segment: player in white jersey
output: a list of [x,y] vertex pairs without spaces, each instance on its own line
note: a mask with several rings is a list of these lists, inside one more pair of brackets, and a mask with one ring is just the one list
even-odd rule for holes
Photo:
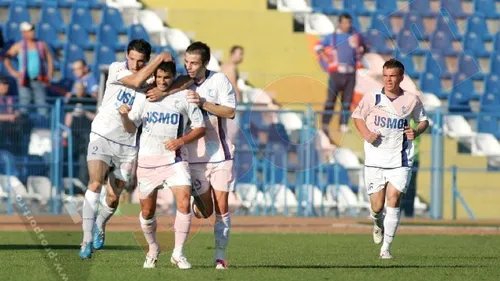
[[[366,93],[352,115],[356,127],[364,139],[365,161],[365,182],[371,203],[371,217],[374,223],[373,238],[376,245],[383,242],[380,252],[380,259],[392,259],[390,248],[398,226],[400,217],[400,203],[402,196],[406,191],[411,174],[414,150],[412,141],[426,130],[429,124],[421,101],[417,95],[407,92],[400,88],[404,75],[404,65],[392,58],[383,65],[383,76],[384,88],[373,93]],[[409,127],[411,118],[419,125],[416,129]],[[385,217],[382,211],[387,202]]]
[[[134,102],[146,99],[145,95],[140,93],[146,80],[151,77],[154,71],[162,62],[171,61],[172,57],[167,53],[160,53],[151,63],[147,65],[151,52],[151,45],[143,40],[134,40],[129,43],[127,50],[127,60],[123,62],[115,62],[110,65],[106,88],[102,103],[95,118],[92,123],[87,159],[90,179],[86,193],[82,213],[83,240],[79,254],[82,259],[91,258],[93,248],[98,249],[102,247],[104,242],[104,225],[114,213],[118,205],[120,193],[129,181],[137,157],[136,138],[136,132],[128,133],[123,127],[118,110],[123,103],[132,106]],[[96,219],[96,212],[100,196],[101,187],[104,183],[105,173],[113,166],[115,170],[109,174],[109,179],[106,185],[107,196]]]
[[[171,259],[172,263],[182,269],[188,269],[192,267],[185,257],[182,250],[190,230],[191,218],[190,200],[191,196],[191,179],[189,171],[187,150],[186,145],[204,136],[205,131],[202,113],[198,106],[187,102],[186,96],[189,90],[185,90],[168,96],[156,102],[147,101],[134,104],[131,112],[128,105],[121,105],[120,112],[124,126],[128,132],[133,133],[142,124],[142,131],[138,156],[138,168],[137,173],[141,207],[140,223],[149,248],[143,268],[155,268],[159,253],[159,247],[156,237],[157,222],[155,216],[157,191],[165,186],[170,187],[176,199],[177,211],[174,227],[175,233],[175,246]],[[169,62],[160,65],[155,74],[155,80],[157,87],[163,90],[167,90],[174,80],[176,73],[175,63]],[[188,133],[184,135],[184,129],[189,122],[190,129]]]
[[228,243],[230,228],[230,216],[228,208],[228,197],[234,176],[233,165],[234,146],[231,142],[227,134],[229,124],[228,119],[234,118],[236,105],[235,93],[230,82],[224,74],[210,71],[206,68],[210,58],[210,49],[206,44],[199,42],[194,42],[187,48],[185,58],[185,66],[188,74],[196,83],[190,88],[195,92],[188,93],[188,101],[198,105],[203,112],[206,128],[206,136],[188,145],[190,167],[193,185],[192,193],[195,201],[192,212],[198,217],[209,218],[215,209],[216,214],[214,227],[215,245],[215,254],[214,261],[217,269],[227,269],[227,263],[225,257],[225,250]]

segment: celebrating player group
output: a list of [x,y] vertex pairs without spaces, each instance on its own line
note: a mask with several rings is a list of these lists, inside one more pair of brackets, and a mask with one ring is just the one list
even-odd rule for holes
[[[214,264],[216,269],[227,269],[225,253],[231,225],[228,209],[228,195],[234,179],[233,170],[233,157],[234,147],[227,135],[228,119],[234,118],[236,105],[235,93],[229,81],[223,74],[210,71],[206,68],[210,58],[210,49],[206,44],[199,42],[192,43],[186,50],[185,65],[188,75],[176,77],[176,65],[169,53],[160,53],[150,61],[151,45],[143,40],[133,40],[128,44],[125,62],[111,63],[102,103],[92,124],[87,157],[90,179],[82,211],[83,239],[79,254],[81,259],[89,259],[94,251],[103,248],[105,240],[105,226],[118,206],[120,194],[127,185],[133,184],[132,176],[136,170],[141,207],[139,221],[149,248],[143,268],[155,268],[160,249],[156,236],[157,222],[155,216],[157,190],[166,187],[170,188],[176,199],[177,211],[174,226],[175,233],[174,246],[170,261],[182,270],[192,268],[182,249],[190,231],[192,213],[199,218],[210,218],[215,208],[215,249]],[[98,208],[102,184],[106,186],[106,197]],[[142,125],[142,133],[138,136],[138,129]],[[191,196],[195,201],[191,207]]]

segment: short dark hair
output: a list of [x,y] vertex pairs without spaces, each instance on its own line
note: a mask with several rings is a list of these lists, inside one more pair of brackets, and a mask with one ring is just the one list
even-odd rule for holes
[[245,49],[241,46],[239,45],[235,45],[231,47],[230,52],[232,54],[235,52],[239,49],[241,49],[242,51]]
[[400,70],[400,74],[403,75],[405,70],[404,65],[399,61],[394,58],[392,58],[390,59],[384,63],[383,68],[391,69],[396,68]]
[[203,65],[204,64],[208,63],[210,59],[210,47],[206,44],[202,42],[198,41],[193,43],[186,49],[186,53],[190,53],[199,54],[201,57]]
[[133,50],[142,54],[145,55],[146,60],[149,61],[151,55],[152,49],[151,44],[145,40],[143,39],[135,39],[129,42],[127,49],[127,54],[128,54]]
[[339,23],[342,22],[343,19],[347,19],[352,20],[352,16],[348,13],[343,13],[339,16],[338,21]]
[[172,73],[173,77],[177,76],[176,75],[176,66],[175,62],[171,61],[167,62],[162,62],[158,67],[155,72],[155,77],[156,75],[158,70],[162,70],[163,71]]
[[87,63],[85,59],[78,59],[76,60],[72,63],[81,62],[84,67],[87,66]]

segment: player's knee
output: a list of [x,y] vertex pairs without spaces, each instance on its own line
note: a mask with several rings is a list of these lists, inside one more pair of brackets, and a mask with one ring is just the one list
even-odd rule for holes
[[144,220],[148,220],[153,218],[155,214],[154,210],[151,208],[146,208],[142,209],[141,213],[142,217]]
[[96,180],[92,180],[94,181],[90,181],[88,185],[88,189],[93,192],[97,192],[96,193],[101,191],[102,185],[103,184],[102,181]]
[[119,204],[119,197],[117,195],[109,193],[107,193],[106,196],[106,201],[107,205],[111,208],[117,208]]
[[189,198],[182,198],[182,199],[177,201],[177,210],[185,214],[190,213],[190,202]]

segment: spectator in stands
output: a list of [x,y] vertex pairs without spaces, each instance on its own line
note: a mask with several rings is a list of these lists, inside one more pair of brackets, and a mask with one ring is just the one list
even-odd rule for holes
[[92,98],[97,99],[99,86],[93,74],[90,72],[85,60],[81,59],[75,61],[72,66],[73,73],[76,79],[72,88],[71,92],[67,93],[66,97],[71,97],[71,95],[75,95],[75,85],[82,83],[86,90],[85,95]]
[[4,76],[0,76],[0,130],[3,135],[0,139],[0,148],[11,152],[18,155],[21,151],[22,145],[21,137],[22,138],[24,132],[23,131],[22,122],[15,122],[20,120],[20,113],[15,109],[14,104],[14,97],[8,95],[10,86],[9,82],[9,78]]
[[362,37],[353,29],[352,18],[349,14],[345,13],[340,15],[338,25],[334,33],[326,36],[323,39],[316,47],[322,67],[329,73],[328,92],[326,103],[324,108],[325,112],[322,117],[322,130],[329,136],[329,125],[337,98],[339,91],[343,91],[341,99],[342,105],[342,109],[345,113],[341,115],[339,129],[343,132],[348,132],[349,109],[353,98],[356,81],[356,69],[361,67],[361,57],[365,49],[364,43]]
[[71,128],[73,143],[73,158],[78,161],[79,165],[78,174],[78,178],[83,184],[87,185],[89,180],[88,176],[87,161],[86,157],[87,155],[87,146],[89,141],[89,137],[91,129],[91,123],[95,116],[95,111],[96,101],[93,99],[87,96],[88,91],[82,81],[74,83],[73,89],[75,95],[71,97],[67,100],[67,109],[65,119],[65,126]]
[[[406,217],[414,217],[414,203],[416,194],[417,184],[417,180],[419,164],[419,155],[420,135],[413,141],[414,153],[413,172],[412,172],[410,180],[406,194],[405,194],[401,203],[401,209],[404,213]],[[414,129],[418,126],[412,119],[410,124]]]
[[236,95],[238,101],[242,102],[242,96],[237,84],[239,77],[238,65],[241,64],[244,58],[244,50],[242,46],[234,45],[230,50],[230,58],[228,62],[224,63],[221,67],[221,71],[226,75],[233,87],[235,91]]
[[[45,87],[49,85],[51,79],[53,74],[53,60],[51,55],[45,42],[40,41],[35,38],[35,28],[33,24],[26,22],[20,24],[23,39],[19,42],[15,43],[7,52],[6,58],[4,60],[5,65],[9,73],[18,80],[19,88],[19,102],[21,106],[20,110],[22,114],[26,114],[30,111],[28,107],[33,99],[38,108],[38,113],[43,116],[48,117],[48,109],[46,106],[46,91]],[[16,70],[12,67],[11,60],[17,56],[20,68]]]

